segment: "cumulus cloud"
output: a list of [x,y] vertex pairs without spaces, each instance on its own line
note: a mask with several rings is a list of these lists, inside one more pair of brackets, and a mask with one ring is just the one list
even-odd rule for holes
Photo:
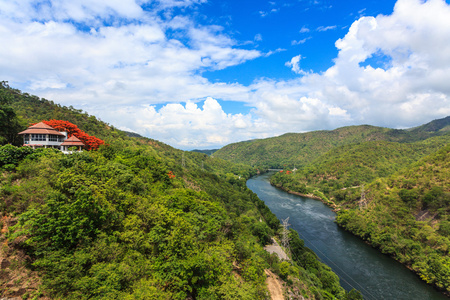
[[184,104],[176,103],[168,103],[158,110],[154,106],[148,105],[138,107],[132,106],[124,107],[116,111],[108,111],[108,118],[121,118],[127,120],[122,128],[138,128],[137,132],[143,135],[188,149],[203,147],[215,148],[235,141],[233,137],[237,135],[241,138],[252,138],[255,132],[261,131],[258,127],[250,114],[229,114],[225,113],[222,107],[216,99],[209,97],[203,101],[202,107],[192,102],[188,102]]
[[[103,1],[95,1],[88,5],[86,1],[53,1],[50,6],[50,1],[43,1],[42,5],[26,18],[18,7],[2,10],[0,25],[0,44],[9,46],[0,48],[0,61],[2,77],[13,83],[25,84],[30,83],[26,88],[38,92],[49,98],[72,104],[77,99],[82,103],[107,103],[111,105],[126,102],[132,104],[183,101],[205,97],[205,92],[226,98],[242,91],[239,86],[208,83],[199,73],[204,70],[217,70],[240,64],[262,55],[259,51],[238,49],[234,40],[222,33],[222,28],[217,26],[198,26],[185,17],[176,17],[164,22],[156,17],[150,12],[145,12],[133,1],[109,1],[107,6]],[[61,21],[57,18],[46,20],[55,14],[64,19],[79,20],[84,19],[89,26],[91,19],[96,19],[100,16],[113,16],[119,25],[94,25],[88,30],[72,22]],[[183,37],[188,37],[188,43],[166,35],[167,29],[180,31]],[[160,1],[161,5],[169,6],[178,5],[188,5],[199,1]],[[33,11],[30,7],[33,2],[20,2],[26,11]],[[125,19],[139,14],[139,22]],[[40,22],[35,20],[41,10],[49,12],[42,14]],[[16,15],[21,15],[21,20],[17,21]],[[16,12],[8,16],[9,11]]]
[[[267,111],[266,107],[271,107],[273,122],[279,124],[283,120],[273,119],[279,110],[283,116],[288,113],[280,103],[289,103],[289,113],[300,118],[308,118],[307,124],[298,124],[297,128],[307,130],[313,129],[334,128],[338,126],[357,124],[371,124],[398,128],[414,126],[434,119],[450,115],[450,88],[446,82],[450,82],[450,41],[445,37],[450,35],[450,7],[445,1],[437,0],[422,1],[416,0],[399,0],[395,6],[393,14],[388,16],[363,17],[353,23],[345,37],[336,41],[336,46],[339,51],[333,66],[324,72],[303,74],[301,78],[283,81],[260,81],[252,87],[259,91],[271,91],[272,95],[258,98],[258,111]],[[285,64],[295,72],[300,72],[300,55]],[[379,66],[370,64],[370,59],[376,55],[384,58],[386,64]],[[263,116],[269,118],[271,114],[267,113]],[[271,102],[278,104],[271,106]]]
[[[257,58],[262,59],[285,50],[281,48],[263,53],[257,50],[245,49],[220,26],[198,24],[187,15],[175,15],[176,7],[185,8],[203,4],[204,0],[117,1],[83,0],[70,1],[54,0],[2,1],[0,9],[0,45],[7,45],[0,48],[0,76],[13,86],[63,104],[81,108],[118,127],[126,128],[184,149],[216,147],[232,142],[281,134],[286,132],[336,128],[340,126],[364,123],[392,127],[410,127],[450,114],[450,6],[444,0],[398,0],[391,15],[361,17],[350,26],[347,33],[335,43],[338,53],[331,68],[319,73],[301,71],[300,63],[303,57],[301,53],[285,63],[296,75],[295,79],[257,78],[249,86],[239,83],[211,82],[202,75],[205,71],[222,70]],[[226,113],[222,101],[235,101],[252,108],[247,114]],[[333,25],[316,30],[333,30]],[[301,33],[309,32],[308,27],[302,27]],[[164,18],[158,17],[162,9],[165,14]]]

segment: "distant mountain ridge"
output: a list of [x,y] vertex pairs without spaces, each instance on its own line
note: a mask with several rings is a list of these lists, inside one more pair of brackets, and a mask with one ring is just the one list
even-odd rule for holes
[[303,133],[289,133],[276,137],[261,139],[230,144],[218,150],[215,154],[216,157],[239,163],[244,163],[265,168],[303,167],[321,155],[331,150],[336,147],[350,144],[354,144],[371,141],[381,141],[407,143],[425,140],[432,137],[450,134],[450,131],[446,129],[450,127],[450,116],[442,119],[436,120],[415,128],[406,130],[394,129],[387,128],[368,125],[363,125],[342,127],[331,131],[326,130]]
[[437,119],[430,122],[421,126],[409,129],[412,132],[446,132],[450,131],[450,116],[441,119]]
[[202,153],[210,156],[214,154],[217,150],[218,152],[218,149],[211,149],[201,150],[195,149],[190,151],[200,153]]

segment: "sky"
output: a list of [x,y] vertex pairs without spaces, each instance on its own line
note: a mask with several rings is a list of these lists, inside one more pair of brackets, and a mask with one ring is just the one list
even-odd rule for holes
[[344,126],[366,124],[394,128],[410,128],[450,115],[450,0],[382,0],[287,0],[283,1],[245,0],[69,0],[0,0],[0,80],[7,81],[11,87],[68,106],[80,109],[120,129],[132,131],[183,150],[219,148],[234,142],[275,136],[290,132],[305,132],[315,130],[329,130]]

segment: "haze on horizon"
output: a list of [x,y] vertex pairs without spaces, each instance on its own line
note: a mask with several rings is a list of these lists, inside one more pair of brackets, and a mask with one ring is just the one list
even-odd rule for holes
[[364,124],[396,128],[412,127],[450,115],[450,0],[347,1],[327,0],[247,1],[187,0],[72,0],[0,0],[0,80],[8,81],[10,86],[64,105],[81,109],[121,129],[132,131],[184,150],[217,148],[233,142],[279,135],[288,132],[301,132]]

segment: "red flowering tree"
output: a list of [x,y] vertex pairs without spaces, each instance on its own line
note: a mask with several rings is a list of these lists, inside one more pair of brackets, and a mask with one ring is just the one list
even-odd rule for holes
[[104,141],[94,136],[90,136],[83,131],[78,128],[77,125],[71,123],[67,121],[59,120],[52,120],[46,121],[42,121],[42,122],[54,128],[59,131],[65,131],[68,133],[68,137],[71,137],[73,135],[79,139],[84,143],[87,150],[97,150],[100,145],[104,144]]

